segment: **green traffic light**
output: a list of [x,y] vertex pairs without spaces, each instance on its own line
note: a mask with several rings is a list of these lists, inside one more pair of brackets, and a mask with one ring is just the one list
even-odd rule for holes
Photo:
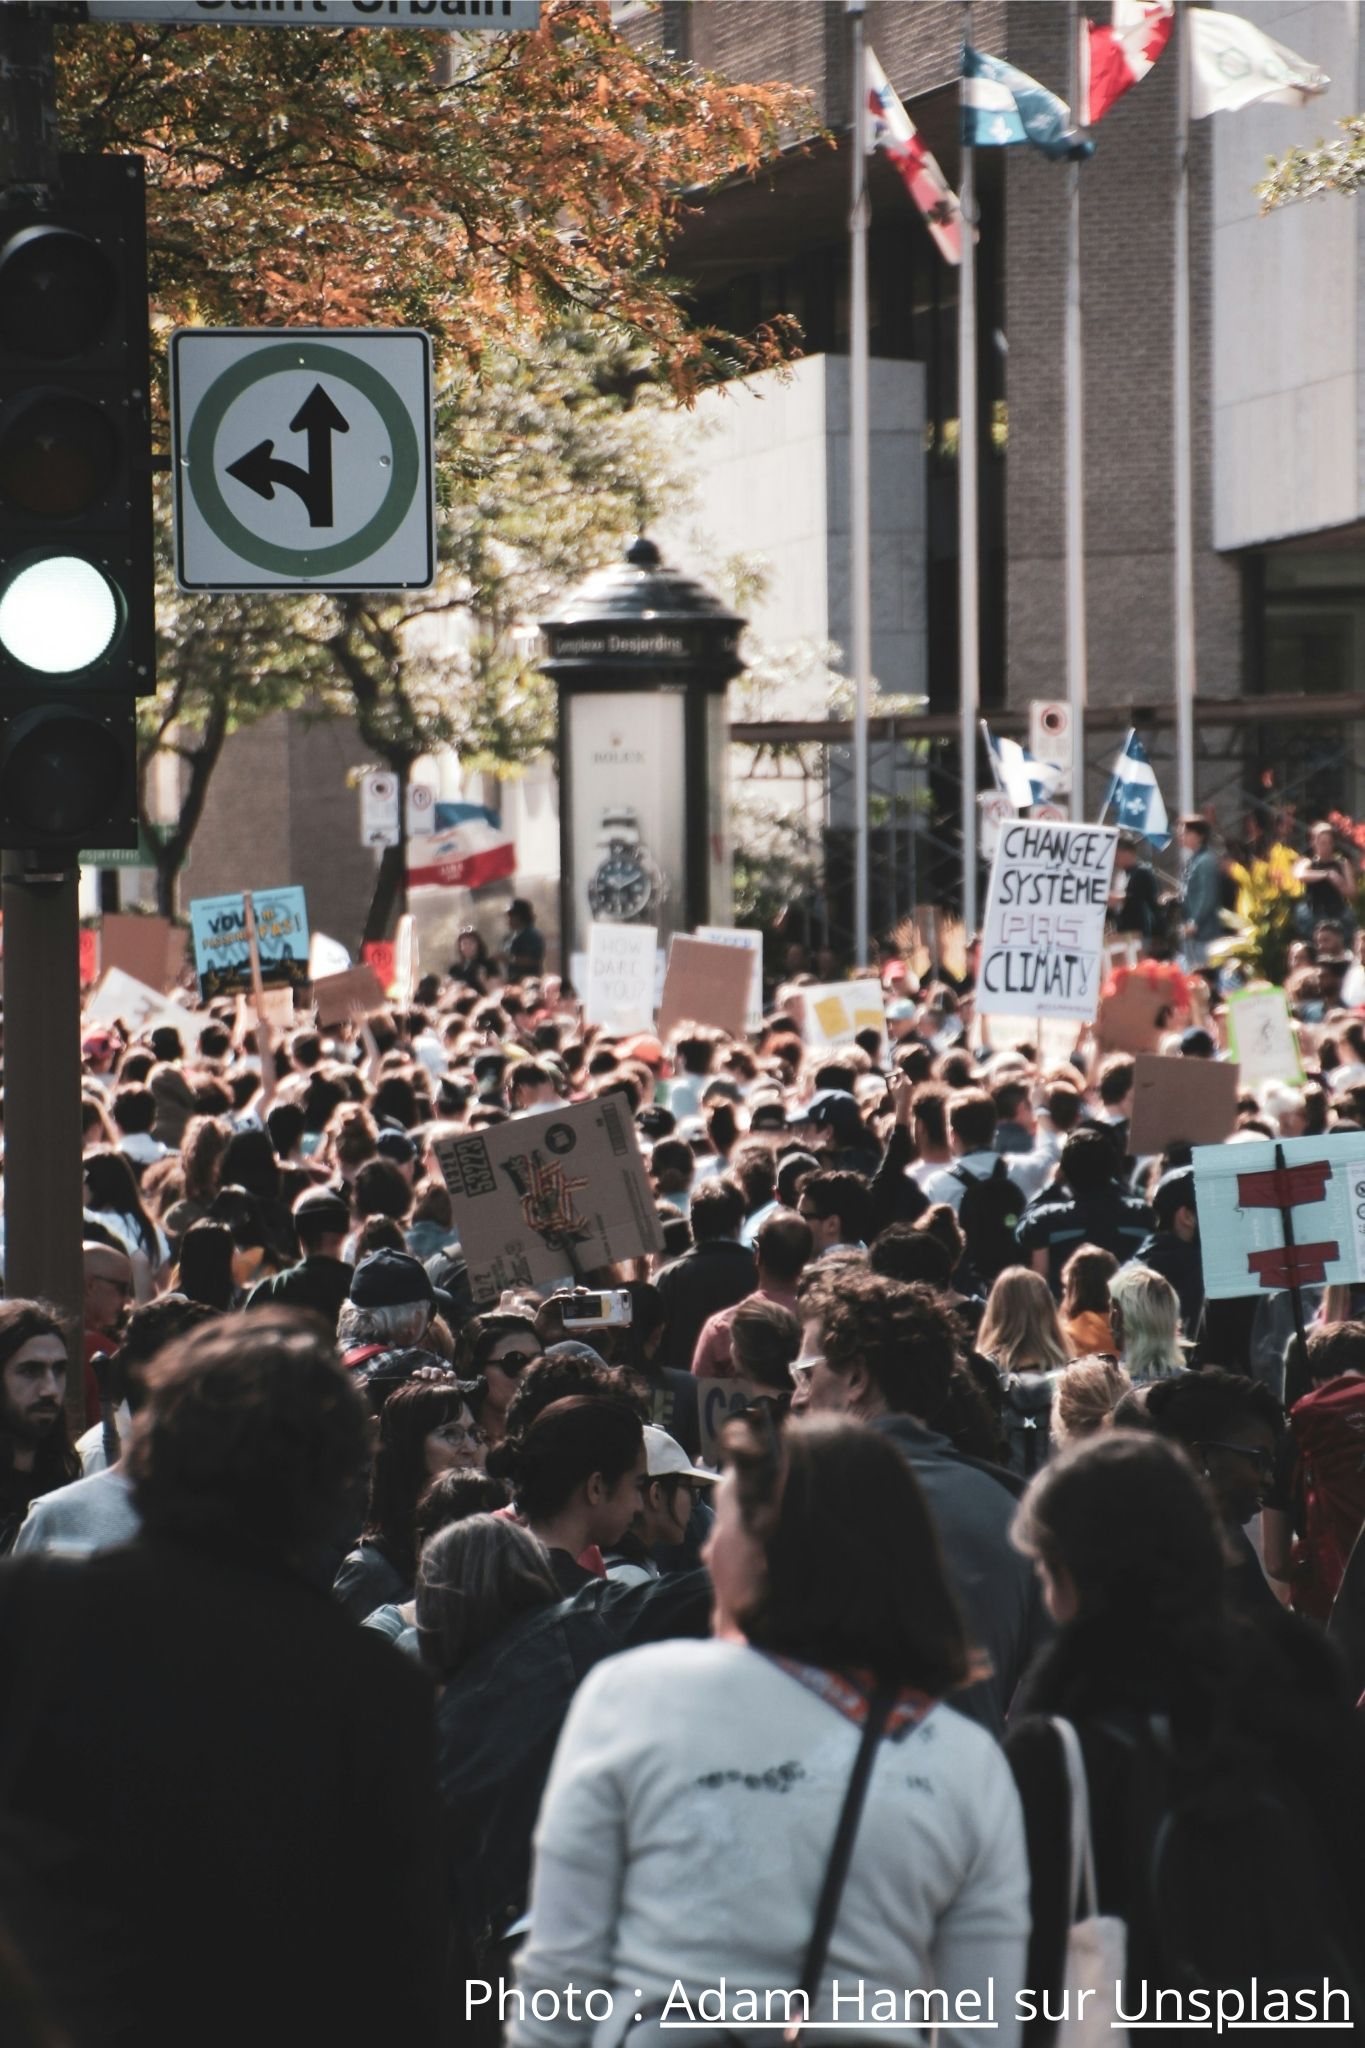
[[0,593],[0,649],[15,663],[40,675],[59,677],[73,675],[90,668],[108,652],[120,629],[121,607],[116,587],[95,564],[81,556],[52,554],[16,565]]

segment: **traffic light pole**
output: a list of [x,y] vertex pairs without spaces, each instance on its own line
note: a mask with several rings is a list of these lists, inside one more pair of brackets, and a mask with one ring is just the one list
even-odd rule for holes
[[[4,978],[4,1288],[8,1297],[37,1296],[53,1302],[66,1320],[72,1365],[67,1384],[67,1406],[74,1433],[84,1428],[84,1388],[80,1365],[84,1283],[81,1250],[83,1205],[78,886],[75,862],[53,871],[53,859],[16,851],[5,854],[2,883]],[[42,11],[0,7],[0,188],[51,186],[57,179],[57,130],[51,28]]]

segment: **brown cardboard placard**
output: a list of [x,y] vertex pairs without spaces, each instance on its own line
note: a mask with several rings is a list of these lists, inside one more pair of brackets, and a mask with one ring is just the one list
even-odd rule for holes
[[629,1105],[621,1095],[613,1094],[528,1115],[475,1133],[437,1140],[434,1148],[446,1182],[476,1304],[495,1300],[505,1289],[546,1288],[601,1266],[662,1249],[662,1232]]
[[772,1395],[772,1389],[737,1377],[725,1378],[698,1376],[696,1382],[698,1432],[700,1457],[703,1464],[718,1471],[721,1463],[721,1441],[725,1425],[740,1415],[758,1398]]
[[1235,1127],[1240,1078],[1238,1067],[1232,1063],[1196,1058],[1139,1054],[1135,1060],[1136,1072],[1128,1150],[1139,1158],[1159,1154],[1173,1141],[1205,1146],[1223,1143]]
[[751,956],[731,946],[679,934],[672,941],[658,1016],[657,1035],[665,1045],[671,1032],[682,1023],[716,1027],[732,1037],[742,1037],[746,1031],[752,974]]
[[367,963],[333,975],[320,978],[312,985],[318,1025],[322,1028],[331,1027],[357,1017],[367,1017],[385,1009],[387,1001],[385,991],[373,967]]
[[1114,996],[1102,997],[1096,1022],[1096,1035],[1101,1051],[1134,1054],[1156,1053],[1163,1031],[1156,1019],[1171,1009],[1169,997],[1164,991],[1154,989],[1144,977],[1133,976]]
[[164,993],[173,984],[175,976],[170,972],[173,942],[179,940],[183,958],[183,937],[167,919],[158,915],[106,913],[101,920],[100,947],[101,972],[117,967],[135,980]]

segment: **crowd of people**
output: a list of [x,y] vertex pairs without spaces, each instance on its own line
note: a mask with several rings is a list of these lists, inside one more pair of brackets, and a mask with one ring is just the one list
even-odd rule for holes
[[[762,1027],[740,1039],[691,1023],[668,1038],[589,1027],[522,904],[501,955],[468,933],[449,971],[362,1025],[265,1035],[242,1004],[216,1002],[191,1032],[93,1027],[84,1039],[85,1298],[80,1338],[43,1302],[0,1301],[0,1668],[0,2038],[21,2048],[357,2042],[635,2046],[692,2016],[698,2036],[735,2041],[773,2014],[697,2004],[723,1984],[808,1998],[811,2019],[964,2045],[987,2011],[1002,2043],[1059,2041],[1079,1922],[1125,1923],[1128,2018],[1142,1999],[1249,1998],[1242,2032],[1307,2018],[1361,2014],[1365,1917],[1365,1299],[1305,1289],[1302,1344],[1285,1294],[1205,1300],[1191,1148],[1132,1155],[1134,1060],[1083,1028],[1064,1057],[993,1043],[970,983],[887,960],[887,1028],[831,1048],[807,1042],[800,971],[773,987]],[[435,1149],[442,1139],[613,1093],[632,1112],[664,1248],[549,1290],[477,1301]],[[1365,1126],[1365,1025],[1336,1005],[1312,1036],[1304,1086],[1269,1083],[1241,1099],[1235,1136],[1313,1135]],[[1225,1030],[1213,980],[1196,977],[1163,1042],[1183,1059],[1217,1059]],[[707,1406],[718,1381],[735,1398],[717,1450]]]

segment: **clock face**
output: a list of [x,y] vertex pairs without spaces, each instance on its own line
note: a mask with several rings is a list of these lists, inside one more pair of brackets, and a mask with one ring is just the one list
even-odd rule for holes
[[611,920],[622,921],[637,917],[648,907],[653,893],[652,880],[633,851],[615,846],[601,862],[588,885],[588,902],[594,915]]

